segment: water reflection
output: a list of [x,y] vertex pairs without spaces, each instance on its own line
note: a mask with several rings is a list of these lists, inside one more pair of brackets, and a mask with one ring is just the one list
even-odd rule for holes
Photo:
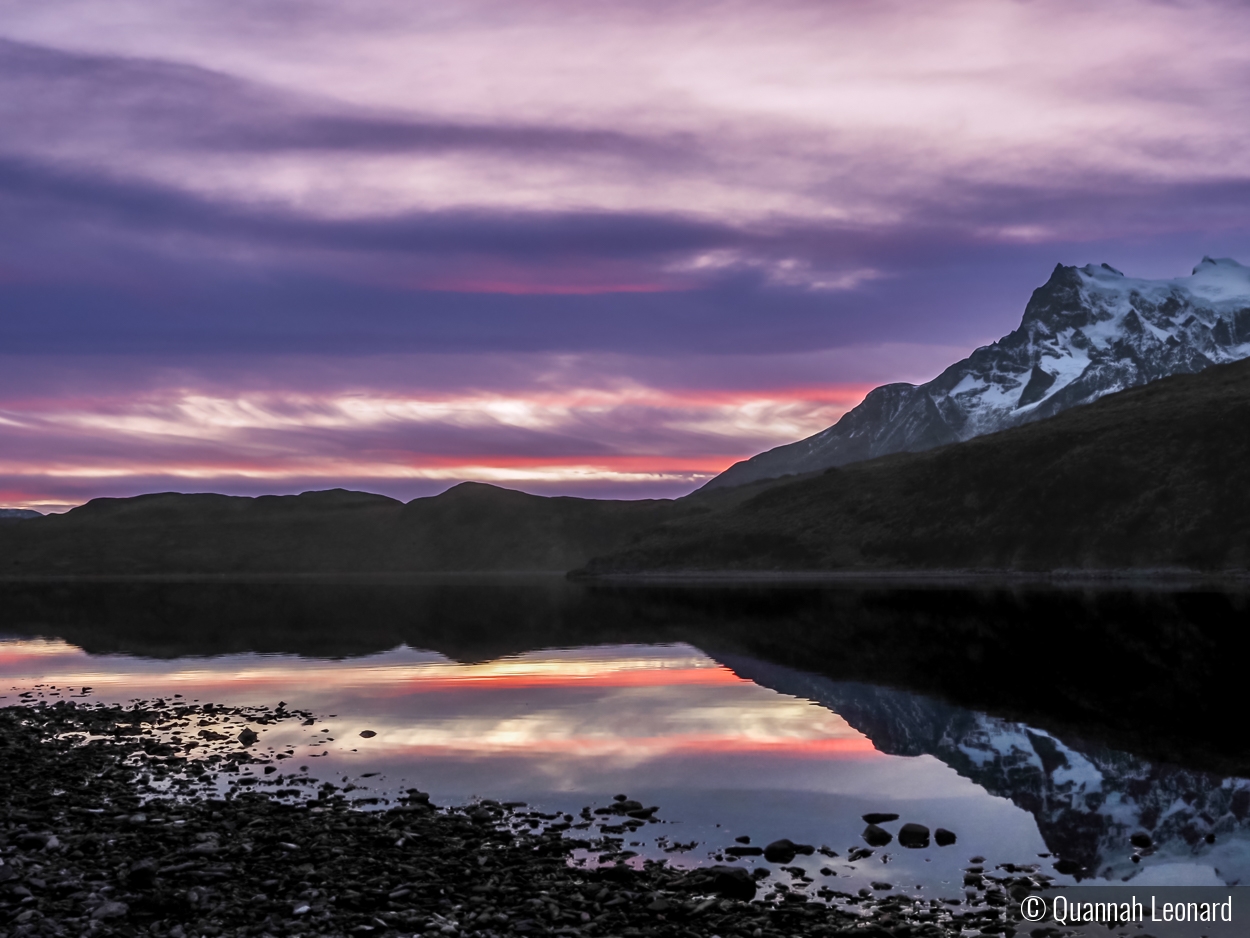
[[931,754],[990,793],[1007,798],[1033,816],[1049,850],[1080,867],[1084,877],[1165,885],[1218,885],[1250,882],[1250,781],[1153,764],[1125,753],[1075,740],[1066,741],[1024,724],[990,717],[917,695],[855,682],[837,682],[746,658],[728,658],[736,672],[782,692],[817,701],[845,717],[851,725],[866,733],[881,752],[904,756]]
[[[819,881],[847,891],[885,880],[900,889],[944,896],[962,891],[962,868],[978,853],[993,863],[1040,863],[1062,882],[1073,879],[1049,869],[1058,854],[1081,877],[1173,882],[1245,882],[1250,872],[1249,782],[1154,766],[1139,759],[912,694],[857,682],[838,682],[742,656],[711,657],[689,644],[627,644],[538,651],[470,664],[407,648],[339,661],[257,653],[167,660],[120,655],[92,655],[59,640],[0,641],[1,703],[80,694],[111,702],[173,697],[238,705],[274,705],[280,700],[318,713],[317,725],[262,727],[262,748],[291,753],[318,778],[355,781],[358,796],[383,797],[415,784],[444,802],[494,796],[572,812],[606,802],[618,791],[660,807],[661,824],[640,829],[626,845],[641,856],[665,856],[677,863],[707,862],[744,833],[757,845],[782,836],[828,846],[833,854],[796,860]],[[853,862],[868,811],[898,813],[901,819],[957,831],[955,847],[910,850],[891,844]],[[1149,831],[1153,846],[1136,849],[1129,838]]]

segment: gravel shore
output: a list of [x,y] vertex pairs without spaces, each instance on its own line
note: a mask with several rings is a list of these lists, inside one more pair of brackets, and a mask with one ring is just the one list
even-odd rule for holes
[[152,701],[124,709],[78,701],[0,708],[0,938],[31,935],[276,936],[400,935],[741,936],[760,938],[804,935],[893,936],[1014,935],[1011,894],[1040,885],[1025,871],[970,876],[969,893],[958,905],[897,895],[851,895],[812,885],[802,870],[779,863],[751,870],[729,863],[688,871],[658,861],[627,860],[619,834],[652,822],[658,809],[619,796],[612,806],[578,818],[487,800],[441,809],[414,788],[391,804],[349,802],[345,789],[310,778],[288,753],[261,749],[256,729],[282,721],[316,722],[309,713]]

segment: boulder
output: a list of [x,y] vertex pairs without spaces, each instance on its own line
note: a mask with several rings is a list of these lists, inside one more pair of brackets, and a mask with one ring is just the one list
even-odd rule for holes
[[930,831],[926,826],[915,823],[906,823],[900,829],[898,835],[898,842],[902,847],[914,849],[927,848],[930,844]]

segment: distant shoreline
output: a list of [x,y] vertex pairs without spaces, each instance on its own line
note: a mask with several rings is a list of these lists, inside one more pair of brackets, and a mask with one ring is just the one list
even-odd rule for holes
[[276,583],[320,582],[331,583],[463,583],[516,582],[528,580],[559,581],[581,584],[738,586],[743,585],[773,585],[888,586],[899,589],[1004,586],[1050,586],[1060,589],[1128,586],[1169,591],[1212,586],[1239,589],[1250,587],[1250,571],[1209,572],[1169,569],[1058,570],[1046,571],[953,570],[898,570],[764,571],[742,570],[673,571],[626,573],[585,573],[578,571],[428,571],[394,572],[329,571],[253,573],[109,573],[0,575],[0,583]]

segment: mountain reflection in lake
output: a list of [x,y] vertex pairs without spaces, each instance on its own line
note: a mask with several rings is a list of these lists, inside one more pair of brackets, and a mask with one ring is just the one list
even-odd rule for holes
[[[887,881],[899,890],[944,897],[962,893],[964,869],[977,854],[997,863],[1038,864],[1062,883],[1073,879],[1052,869],[1057,856],[1082,868],[1079,877],[1174,884],[1250,882],[1250,782],[1153,766],[1139,759],[898,690],[816,676],[741,655],[710,656],[688,643],[622,644],[527,652],[468,664],[406,647],[343,660],[256,653],[165,659],[85,652],[60,640],[14,639],[0,642],[0,686],[7,704],[83,693],[107,702],[174,697],[236,705],[290,703],[325,718],[313,727],[262,727],[261,748],[290,753],[316,777],[356,783],[353,797],[385,797],[412,785],[431,792],[438,803],[461,803],[473,797],[524,800],[543,810],[578,811],[607,803],[617,792],[660,807],[659,822],[622,835],[629,850],[681,864],[708,862],[743,834],[758,846],[780,837],[829,847],[838,857],[817,854],[795,860],[816,881],[847,892]],[[903,849],[895,841],[856,861],[847,854],[864,843],[862,814],[898,813],[890,832],[908,820],[957,832],[955,846]],[[1152,847],[1133,847],[1130,837],[1149,830]]]

